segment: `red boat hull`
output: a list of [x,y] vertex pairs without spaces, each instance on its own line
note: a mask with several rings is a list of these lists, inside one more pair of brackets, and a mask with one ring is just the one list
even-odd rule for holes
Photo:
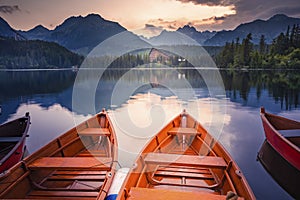
[[6,123],[1,125],[0,126],[0,173],[5,172],[3,171],[7,170],[13,166],[21,160],[23,156],[25,148],[25,142],[30,123],[30,118],[29,113],[25,113],[27,114],[25,116]]
[[25,136],[23,140],[23,141],[19,143],[20,144],[16,147],[15,148],[14,152],[11,155],[5,162],[0,165],[0,173],[4,172],[4,171],[9,169],[10,168],[21,160],[23,156],[25,148]]
[[292,165],[299,170],[300,170],[300,150],[298,146],[294,144],[277,131],[280,130],[285,130],[300,129],[300,123],[295,121],[291,120],[264,112],[264,108],[261,112],[261,117],[265,134],[267,140],[272,147],[285,159]]

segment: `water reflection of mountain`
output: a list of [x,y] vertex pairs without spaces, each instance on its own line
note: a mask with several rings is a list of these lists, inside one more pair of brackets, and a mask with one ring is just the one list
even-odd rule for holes
[[[8,118],[9,115],[15,112],[19,105],[34,102],[46,109],[55,104],[59,104],[72,112],[72,93],[74,81],[78,72],[70,71],[42,71],[0,72],[0,104],[2,107],[2,114],[0,117],[0,122]],[[297,108],[299,104],[300,86],[300,71],[227,71],[220,71],[222,76],[227,96],[230,100],[250,107],[271,106],[276,107],[277,110],[283,110]],[[101,78],[96,75],[93,71],[86,73],[84,80],[80,80],[83,84],[88,83],[93,79],[99,80],[96,98],[96,110],[100,109],[103,107],[109,108],[111,104],[111,95],[117,82],[121,82],[125,84],[134,84],[138,83],[142,86],[135,92],[140,93],[150,91],[163,92],[169,88],[163,86],[168,84],[177,89],[184,89],[180,81],[184,80],[189,83],[191,87],[195,89],[197,98],[207,97],[209,94],[203,76],[194,69],[163,69],[149,70],[138,69],[134,70],[106,70]],[[121,103],[125,103],[128,99],[123,99]],[[158,90],[152,90],[156,87],[161,88]],[[197,93],[198,91],[202,92],[200,96]],[[171,93],[165,92],[167,95]],[[158,95],[164,96],[159,93]]]
[[65,71],[60,71],[52,70],[50,71],[6,71],[0,72],[0,99],[3,101],[8,98],[13,98],[23,96],[27,96],[39,94],[45,94],[58,93],[70,87],[73,83],[76,75],[74,72],[69,70]]
[[2,71],[0,74],[0,104],[2,108],[2,112],[0,118],[0,122],[5,121],[10,115],[15,113],[18,108],[21,104],[35,103],[40,104],[40,106],[46,109],[51,106],[58,103],[67,108],[71,110],[71,101],[72,87],[75,77],[75,73],[71,71],[6,71]]
[[[236,71],[220,70],[227,96],[232,101],[240,103],[249,106],[258,107],[262,105],[266,102],[272,99],[272,103],[280,104],[281,109],[287,110],[298,107],[300,98],[300,72],[295,70],[291,71],[283,70],[285,71],[274,71],[270,70],[260,71],[262,70],[254,71]],[[149,71],[139,70],[133,71],[131,76],[127,76],[127,81],[131,82],[134,81],[142,81],[145,79],[145,75],[151,76],[157,80],[162,81],[166,80],[175,82],[183,78],[187,80],[193,88],[206,88],[206,85],[201,73],[194,69],[184,69],[170,70],[166,69],[164,70],[147,70]],[[117,81],[128,71],[120,71],[116,73],[116,72],[112,70],[105,72],[104,80],[108,78]]]

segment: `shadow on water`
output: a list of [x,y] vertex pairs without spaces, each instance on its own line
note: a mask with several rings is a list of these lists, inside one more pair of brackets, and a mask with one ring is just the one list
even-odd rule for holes
[[266,170],[278,184],[292,196],[296,199],[300,199],[299,181],[300,179],[300,171],[298,170],[289,163],[265,140],[260,149],[258,153],[257,157],[260,162]]

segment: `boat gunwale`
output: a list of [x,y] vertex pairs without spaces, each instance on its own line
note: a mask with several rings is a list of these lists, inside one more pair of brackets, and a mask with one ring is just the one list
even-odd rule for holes
[[[27,136],[27,134],[29,129],[30,123],[31,125],[29,113],[27,114],[26,112],[25,116],[23,116],[9,122],[5,123],[0,126],[2,126],[7,125],[5,124],[16,122],[22,119],[28,120],[26,122],[26,126],[24,130],[21,134],[23,136],[19,137],[19,138],[18,142],[15,143],[13,148],[9,151],[9,153],[0,160],[0,166],[4,164],[16,151],[22,144],[22,142],[24,146],[25,145],[24,143]],[[7,170],[9,170],[8,168]]]
[[[267,134],[265,130],[264,131],[267,140],[272,147],[285,159],[293,166],[300,170],[300,164],[295,161],[289,154],[285,153],[287,151],[286,150],[279,147],[278,145],[274,144],[274,140],[270,138],[269,134],[271,134],[275,136],[284,144],[288,145],[291,151],[293,151],[300,156],[300,148],[296,146],[296,145],[281,134],[278,130],[281,130],[275,128],[274,125],[268,118],[269,117],[295,123],[295,122],[300,124],[299,122],[280,116],[265,112],[265,108],[261,108],[261,109],[260,113],[263,124],[263,126],[267,126],[271,129],[272,133]],[[290,128],[292,129],[283,129],[286,130],[297,130],[294,128]]]

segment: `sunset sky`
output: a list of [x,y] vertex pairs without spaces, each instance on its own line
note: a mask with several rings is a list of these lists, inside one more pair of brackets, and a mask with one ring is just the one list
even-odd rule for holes
[[276,14],[281,13],[296,17],[300,17],[300,5],[299,0],[224,0],[84,0],[0,0],[0,16],[6,20],[12,27],[18,30],[28,30],[40,24],[50,29],[54,29],[58,25],[71,16],[85,16],[91,13],[97,13],[107,20],[116,21],[129,30],[138,33],[149,33],[156,34],[160,32],[164,29],[169,30],[175,30],[187,24],[194,26],[198,31],[209,30],[213,30],[234,29],[237,25],[257,19],[267,19]]

